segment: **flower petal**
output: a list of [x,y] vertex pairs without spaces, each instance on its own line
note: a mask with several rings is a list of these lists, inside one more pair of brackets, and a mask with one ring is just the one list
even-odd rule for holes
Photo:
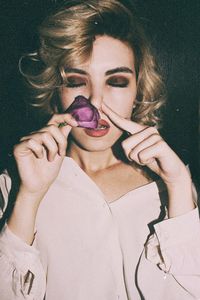
[[84,97],[84,96],[78,95],[73,102],[68,108],[65,112],[69,113],[75,118],[79,125],[79,127],[87,128],[91,128],[93,129],[98,127],[98,121],[100,118],[99,112],[98,112],[97,108],[92,105],[89,101],[89,100]]

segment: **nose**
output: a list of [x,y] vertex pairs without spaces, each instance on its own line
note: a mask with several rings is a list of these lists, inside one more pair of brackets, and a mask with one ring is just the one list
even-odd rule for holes
[[101,109],[103,98],[103,97],[102,93],[96,94],[92,93],[89,98],[90,101],[92,105],[94,105],[97,109]]

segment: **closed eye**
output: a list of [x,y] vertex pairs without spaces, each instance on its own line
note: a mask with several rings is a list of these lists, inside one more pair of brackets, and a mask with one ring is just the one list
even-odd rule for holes
[[67,86],[65,87],[71,88],[75,88],[83,86],[87,85],[86,84],[86,79],[83,78],[78,76],[70,76],[68,77],[67,77],[65,85]]
[[109,86],[123,88],[127,87],[129,84],[129,79],[123,76],[113,76],[109,78],[108,78],[106,82]]

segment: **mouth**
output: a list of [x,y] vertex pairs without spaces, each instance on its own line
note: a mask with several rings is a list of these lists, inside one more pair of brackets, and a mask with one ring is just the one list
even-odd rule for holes
[[94,130],[101,130],[110,128],[110,127],[109,123],[105,120],[103,119],[99,119],[97,128],[93,129]]
[[109,123],[105,120],[103,119],[99,119],[97,128],[91,129],[93,128],[89,128],[85,129],[86,134],[92,137],[101,137],[105,135],[109,132],[110,127]]

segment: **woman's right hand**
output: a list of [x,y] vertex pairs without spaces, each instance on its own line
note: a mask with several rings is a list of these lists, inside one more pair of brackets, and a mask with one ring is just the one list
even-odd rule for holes
[[[67,139],[72,127],[77,127],[77,123],[70,114],[55,114],[48,123],[47,126],[22,138],[19,143],[14,148],[14,156],[17,164],[19,175],[21,180],[20,189],[24,194],[31,195],[39,201],[44,195],[57,176],[61,166],[64,157],[66,153]],[[64,124],[64,126],[60,126]]]

